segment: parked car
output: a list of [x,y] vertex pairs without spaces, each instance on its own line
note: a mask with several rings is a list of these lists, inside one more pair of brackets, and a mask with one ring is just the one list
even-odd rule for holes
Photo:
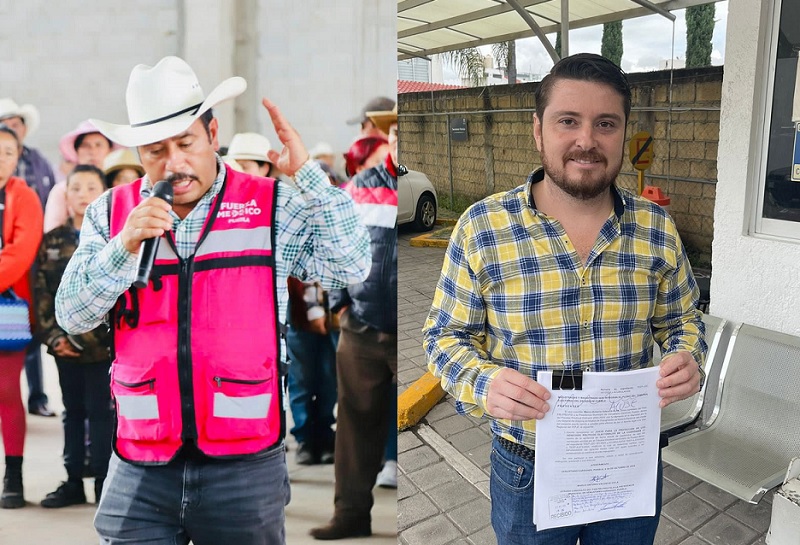
[[413,223],[413,228],[418,231],[430,231],[434,227],[437,217],[438,203],[436,190],[426,175],[419,171],[408,170],[407,173],[398,177],[398,224]]

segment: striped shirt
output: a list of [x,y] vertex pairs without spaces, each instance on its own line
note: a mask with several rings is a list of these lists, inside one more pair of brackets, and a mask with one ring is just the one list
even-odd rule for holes
[[[441,378],[445,390],[455,397],[458,412],[479,417],[486,415],[487,394],[492,378],[505,366],[536,379],[536,371],[549,369],[623,371],[651,366],[653,341],[658,342],[664,354],[688,350],[701,365],[707,348],[701,314],[695,308],[699,292],[673,220],[664,210],[653,203],[613,186],[614,210],[603,226],[584,266],[559,221],[536,210],[531,195],[531,185],[544,179],[542,169],[532,173],[524,186],[480,200],[462,215],[452,234],[431,309],[423,331],[430,372]],[[492,420],[493,433],[533,448],[535,444],[535,421]]]
[[[294,276],[302,280],[316,280],[326,289],[338,288],[364,280],[369,271],[370,261],[369,234],[357,217],[352,200],[345,191],[330,185],[328,177],[314,161],[308,161],[295,175],[296,189],[280,182],[277,191],[275,259],[279,320],[284,321],[288,303],[287,276]],[[92,330],[101,323],[120,295],[130,288],[135,278],[137,255],[126,251],[119,236],[109,240],[108,199],[104,196],[94,201],[86,210],[79,246],[66,268],[56,299],[56,313],[59,323],[68,333],[77,334]],[[213,201],[225,182],[226,168],[218,156],[218,175],[207,192],[182,221],[172,210],[174,236],[179,256],[184,259],[192,255]],[[144,176],[141,193],[143,198],[150,197],[152,182]]]

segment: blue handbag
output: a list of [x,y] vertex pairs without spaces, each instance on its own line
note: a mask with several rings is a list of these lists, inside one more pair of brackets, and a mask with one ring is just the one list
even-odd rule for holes
[[14,352],[24,350],[32,340],[29,318],[29,310],[28,303],[16,295],[11,288],[0,294],[0,351]]

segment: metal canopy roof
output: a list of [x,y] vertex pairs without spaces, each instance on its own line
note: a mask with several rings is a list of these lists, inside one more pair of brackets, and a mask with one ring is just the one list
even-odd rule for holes
[[[674,20],[670,11],[711,2],[707,0],[420,0],[398,0],[398,60],[416,57],[427,58],[429,55],[534,36],[538,36],[555,60],[553,47],[545,37],[547,33],[562,32],[562,50],[568,52],[568,40],[565,34],[568,29],[582,28],[609,22],[659,13]],[[567,24],[561,29],[562,19]]]

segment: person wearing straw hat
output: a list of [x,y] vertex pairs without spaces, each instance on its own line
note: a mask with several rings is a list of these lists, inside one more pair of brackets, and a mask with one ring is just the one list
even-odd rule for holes
[[370,276],[364,281],[329,293],[330,310],[339,314],[340,333],[336,356],[338,395],[337,425],[335,441],[335,481],[334,514],[328,524],[312,529],[310,533],[317,540],[332,540],[371,535],[371,509],[374,502],[372,491],[381,467],[382,454],[390,428],[387,414],[391,395],[396,396],[397,372],[397,171],[397,148],[396,111],[370,112],[372,119],[383,123],[389,136],[389,153],[383,162],[356,175],[344,188],[356,201],[361,218],[370,231],[372,262]]
[[[290,497],[284,445],[283,380],[279,328],[287,306],[287,277],[314,278],[329,289],[363,281],[369,270],[369,239],[349,195],[329,185],[326,177],[310,159],[301,138],[271,101],[262,99],[283,147],[269,152],[268,159],[294,179],[298,189],[229,169],[217,154],[219,128],[212,107],[241,94],[247,86],[243,77],[228,77],[206,96],[192,68],[182,59],[170,55],[153,66],[137,65],[131,72],[126,95],[129,125],[92,120],[102,133],[121,145],[137,148],[146,175],[134,183],[114,188],[88,206],[78,248],[66,269],[56,297],[56,319],[69,335],[92,330],[110,313],[113,344],[111,387],[117,417],[112,456],[94,523],[103,543],[193,543],[280,544],[285,542],[284,508]],[[151,274],[137,276],[137,256],[144,240],[161,237]],[[162,181],[173,189],[172,204],[152,194],[161,191]]]
[[396,105],[396,101],[390,98],[382,96],[377,96],[369,100],[362,109],[359,115],[347,120],[347,125],[360,125],[360,132],[359,137],[381,136],[385,138],[389,135],[387,132],[376,125],[368,114],[368,112],[391,111]]
[[144,176],[145,172],[134,151],[128,148],[122,148],[109,153],[106,157],[103,163],[103,169],[106,179],[106,186],[113,187],[130,183]]
[[223,159],[235,161],[243,172],[259,176],[265,177],[269,176],[276,177],[274,166],[268,157],[268,153],[272,148],[268,138],[258,133],[247,132],[247,133],[236,133],[231,140],[227,153]]

